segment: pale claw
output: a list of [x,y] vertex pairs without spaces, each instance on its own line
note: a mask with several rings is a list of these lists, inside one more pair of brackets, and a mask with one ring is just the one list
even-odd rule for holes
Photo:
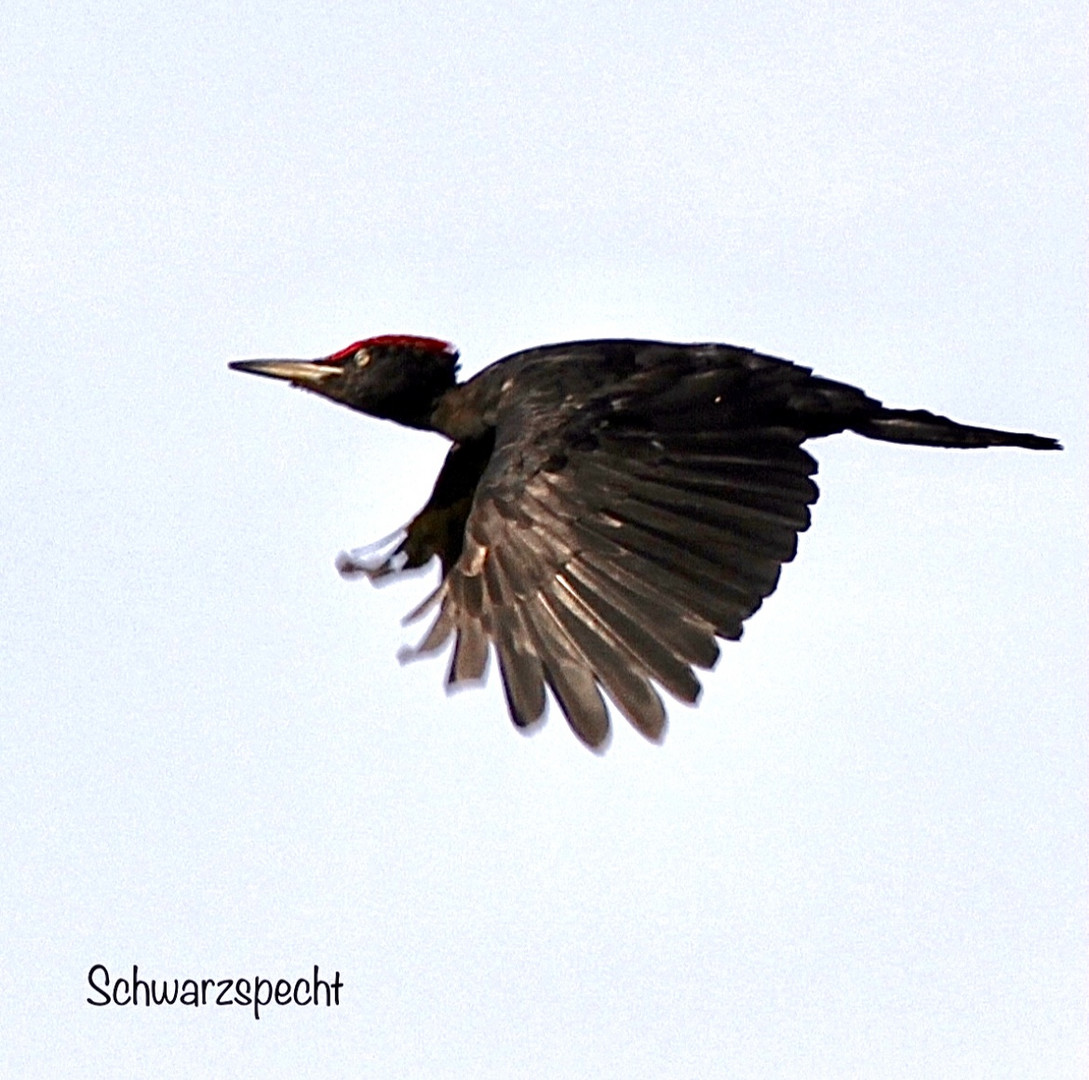
[[373,582],[403,570],[407,561],[407,556],[399,547],[406,537],[407,532],[403,528],[375,542],[353,550],[339,553],[335,562],[336,567],[341,576],[347,579],[364,576]]

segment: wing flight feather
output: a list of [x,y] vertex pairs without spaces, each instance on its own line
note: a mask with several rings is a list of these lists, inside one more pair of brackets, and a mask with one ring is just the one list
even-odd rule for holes
[[517,727],[530,727],[544,715],[547,686],[579,739],[600,749],[610,735],[602,689],[635,728],[653,741],[662,738],[667,718],[655,684],[682,702],[695,702],[701,689],[693,667],[710,668],[719,655],[715,637],[738,638],[744,621],[776,586],[781,565],[795,555],[798,533],[809,527],[809,506],[817,497],[814,460],[800,448],[801,434],[787,428],[695,433],[675,430],[651,435],[602,423],[597,438],[577,440],[572,450],[557,429],[537,439],[536,466],[529,475],[514,476],[505,446],[522,448],[519,464],[525,466],[526,431],[499,428],[495,454],[480,479],[467,521],[465,548],[439,588],[439,613],[417,651],[434,652],[452,635],[456,638],[448,676],[449,686],[483,677],[490,648],[495,650],[510,714]]

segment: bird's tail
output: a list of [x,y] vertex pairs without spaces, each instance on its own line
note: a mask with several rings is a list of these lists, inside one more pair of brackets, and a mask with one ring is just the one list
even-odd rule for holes
[[882,408],[849,424],[849,429],[869,438],[886,441],[949,448],[973,448],[997,446],[1013,446],[1037,450],[1061,450],[1061,444],[1055,439],[1027,433],[1019,433],[964,425],[924,410],[906,410]]

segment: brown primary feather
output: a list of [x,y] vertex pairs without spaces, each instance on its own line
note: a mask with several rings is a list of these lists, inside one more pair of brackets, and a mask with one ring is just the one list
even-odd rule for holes
[[[514,487],[491,461],[482,473],[465,528],[468,543],[440,586],[438,617],[420,648],[429,652],[454,634],[455,646],[448,679],[451,685],[481,676],[488,641],[497,648],[508,706],[518,726],[530,725],[542,714],[547,683],[576,734],[589,745],[599,748],[608,735],[607,713],[595,685],[601,686],[621,713],[647,738],[660,739],[667,719],[655,683],[681,701],[695,702],[700,688],[692,666],[710,667],[719,654],[714,636],[738,637],[742,622],[775,586],[781,562],[794,555],[796,533],[808,525],[808,505],[816,496],[813,460],[790,438],[737,434],[693,448],[686,437],[662,437],[655,446],[611,422],[607,438],[591,439],[561,456],[538,454],[539,467]],[[513,437],[525,443],[522,426],[513,434],[499,426],[497,448]]]

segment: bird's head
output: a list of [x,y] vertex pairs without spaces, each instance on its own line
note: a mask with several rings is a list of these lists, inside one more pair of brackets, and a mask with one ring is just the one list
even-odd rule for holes
[[357,410],[417,428],[430,428],[432,412],[441,396],[455,385],[458,353],[455,347],[437,339],[404,335],[385,335],[356,342],[328,356],[313,360],[262,359],[232,362],[229,368],[284,380]]

